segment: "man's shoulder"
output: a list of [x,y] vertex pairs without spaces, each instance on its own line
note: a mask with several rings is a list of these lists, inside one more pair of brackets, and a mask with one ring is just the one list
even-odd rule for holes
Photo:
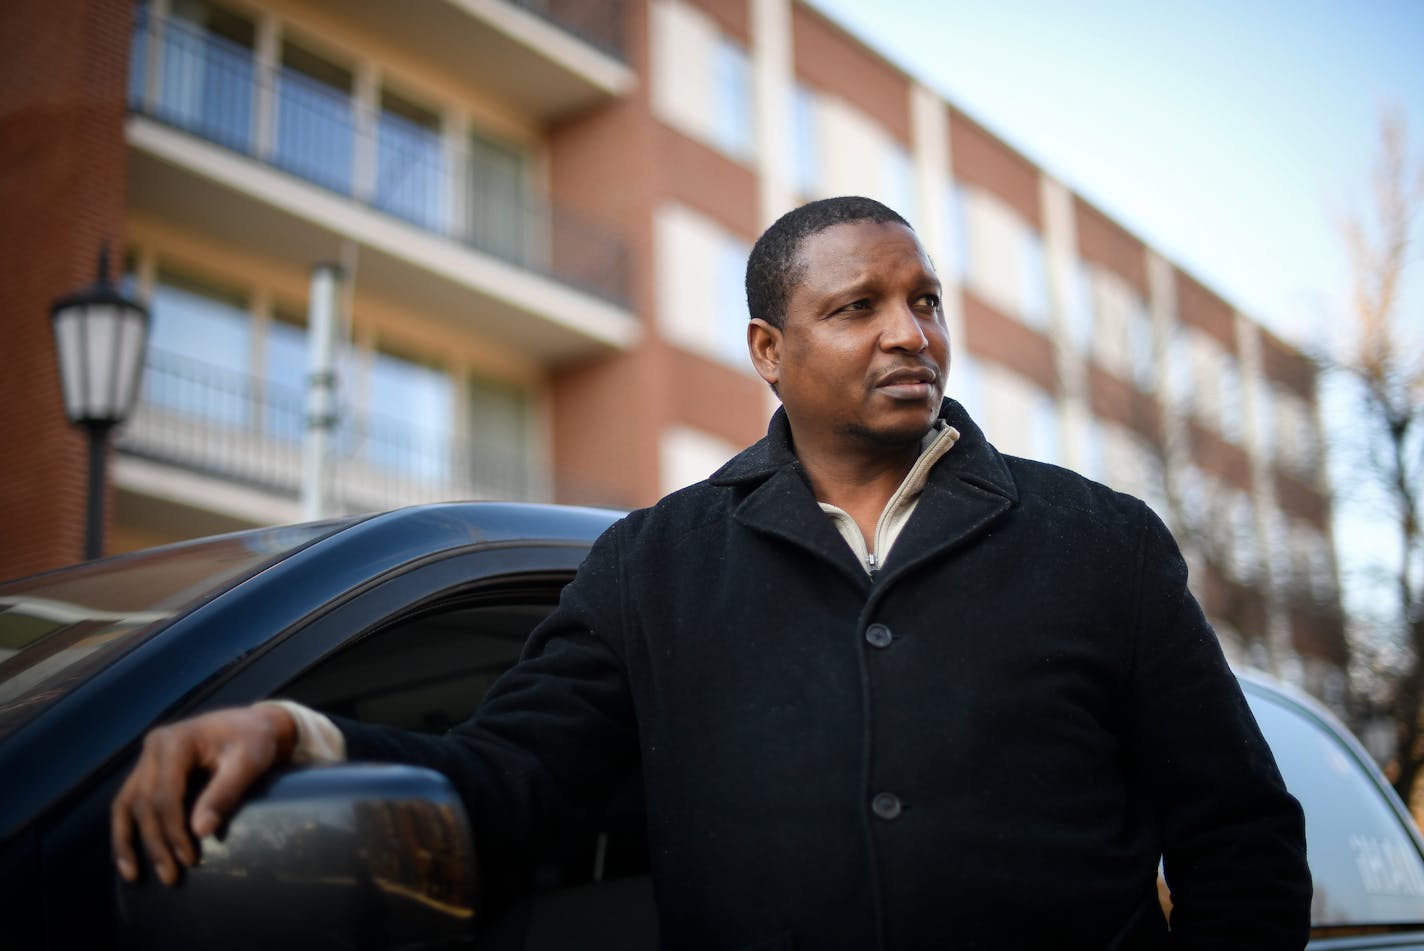
[[668,494],[652,505],[629,513],[619,524],[618,528],[626,542],[642,547],[676,545],[688,537],[725,529],[733,515],[732,488],[703,480]]
[[1050,463],[1016,456],[1003,455],[1020,491],[1021,503],[1029,508],[1052,511],[1066,517],[1080,516],[1108,527],[1124,529],[1140,525],[1143,520],[1155,518],[1147,504],[1138,498],[1064,467]]

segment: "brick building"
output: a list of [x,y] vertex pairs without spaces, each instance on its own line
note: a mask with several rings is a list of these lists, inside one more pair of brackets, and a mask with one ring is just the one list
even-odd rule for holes
[[1300,354],[803,0],[93,0],[15,0],[0,13],[7,56],[0,68],[0,186],[6,199],[4,305],[10,363],[0,427],[11,461],[0,492],[1,574],[13,575],[76,560],[82,547],[82,443],[63,420],[46,315],[50,300],[91,279],[98,245],[107,236],[122,246],[124,282],[155,314],[141,405],[119,435],[112,466],[110,551],[299,516],[310,275],[323,262],[341,265],[332,509],[357,512],[430,499],[494,496],[633,507],[705,475],[762,432],[775,400],[749,367],[741,274],[749,244],[769,221],[801,200],[838,193],[871,194],[907,214],[946,278],[954,364],[948,385],[1002,450],[1061,463],[1145,498],[1174,526],[1193,564],[1196,587],[1231,653],[1337,699],[1344,662],[1312,367]]

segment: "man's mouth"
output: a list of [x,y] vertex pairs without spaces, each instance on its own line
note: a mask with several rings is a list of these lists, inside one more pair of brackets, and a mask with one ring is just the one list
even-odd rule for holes
[[876,390],[893,399],[915,401],[928,399],[935,394],[938,374],[935,369],[928,367],[915,367],[893,370],[881,377],[875,384]]

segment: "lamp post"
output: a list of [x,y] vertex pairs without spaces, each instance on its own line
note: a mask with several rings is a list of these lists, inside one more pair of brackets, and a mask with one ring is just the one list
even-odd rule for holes
[[137,396],[149,328],[149,313],[141,304],[124,296],[108,279],[108,245],[100,251],[97,282],[55,301],[50,310],[57,351],[66,413],[71,422],[86,429],[89,441],[89,454],[85,559],[101,556],[104,524],[105,462],[108,439],[113,428],[127,418]]

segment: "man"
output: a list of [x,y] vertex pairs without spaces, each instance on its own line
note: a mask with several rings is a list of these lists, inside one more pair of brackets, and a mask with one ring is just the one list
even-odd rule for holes
[[[432,765],[450,777],[470,808],[486,881],[559,822],[596,806],[631,768],[642,771],[662,940],[671,948],[1301,948],[1311,898],[1301,819],[1199,609],[1185,588],[1186,569],[1164,526],[1139,502],[1052,466],[999,455],[957,403],[942,398],[950,354],[937,277],[912,230],[896,212],[865,198],[815,201],[784,216],[757,241],[748,264],[749,348],[757,371],[782,399],[767,436],[706,480],[620,521],[601,538],[516,667],[495,686],[474,719],[439,738],[326,720],[272,705],[215,714],[156,732],[114,805],[114,850],[125,878],[136,875],[133,825],[165,882],[197,858],[190,836],[214,831],[257,775],[302,745],[323,747],[317,758],[388,759]],[[215,772],[187,818],[179,793],[195,765]],[[1170,934],[1154,888],[1160,858],[1175,900]]]

